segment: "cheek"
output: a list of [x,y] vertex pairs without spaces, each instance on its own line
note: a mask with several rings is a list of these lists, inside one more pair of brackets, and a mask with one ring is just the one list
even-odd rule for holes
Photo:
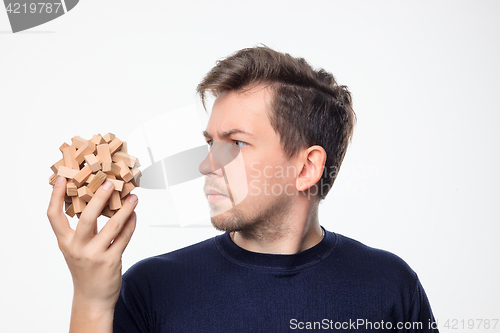
[[246,167],[241,154],[239,154],[231,163],[227,164],[224,168],[225,173],[235,204],[239,204],[248,194],[248,187],[247,180],[248,176]]
[[272,165],[268,163],[266,164],[259,162],[254,162],[247,166],[248,194],[250,196],[264,197],[265,201],[270,195],[278,195],[283,194],[286,188],[286,193],[291,193],[295,187],[295,178],[296,176],[292,167],[287,168],[286,165],[282,165],[276,164]]

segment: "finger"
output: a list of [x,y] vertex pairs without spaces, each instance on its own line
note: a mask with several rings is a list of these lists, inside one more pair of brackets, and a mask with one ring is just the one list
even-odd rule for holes
[[94,241],[99,244],[102,250],[106,250],[109,246],[112,240],[113,240],[119,235],[127,221],[132,214],[137,204],[137,195],[129,195],[127,199],[124,201],[123,205],[116,213],[106,224],[95,238]]
[[129,243],[136,226],[136,213],[132,211],[132,213],[127,220],[122,230],[118,235],[113,241],[113,243],[109,246],[108,253],[112,256],[121,256]]
[[97,219],[100,215],[103,209],[107,203],[113,191],[114,187],[113,183],[107,181],[100,186],[91,199],[88,204],[83,211],[81,215],[75,231],[75,241],[83,244],[87,243],[93,236],[93,232],[97,225]]
[[57,238],[64,237],[72,230],[62,208],[63,206],[64,198],[66,187],[66,181],[65,177],[59,176],[56,181],[52,193],[47,212],[47,216],[49,220],[55,234]]

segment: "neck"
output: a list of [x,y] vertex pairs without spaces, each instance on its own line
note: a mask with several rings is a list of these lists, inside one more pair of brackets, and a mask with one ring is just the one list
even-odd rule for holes
[[273,232],[257,230],[244,230],[232,233],[231,234],[234,243],[240,247],[249,251],[254,252],[274,254],[294,254],[308,249],[319,243],[323,237],[323,231],[319,225],[318,216],[318,203],[314,204],[309,201],[294,205],[287,216],[281,227]]

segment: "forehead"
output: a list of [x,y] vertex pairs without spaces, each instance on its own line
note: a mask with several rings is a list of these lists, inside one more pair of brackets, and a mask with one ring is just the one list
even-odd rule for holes
[[269,120],[268,115],[271,99],[271,92],[263,84],[243,91],[228,91],[221,94],[217,97],[214,103],[207,127],[207,131],[212,137],[216,136],[220,133],[229,131],[233,129],[240,129],[246,132],[260,135],[272,129]]

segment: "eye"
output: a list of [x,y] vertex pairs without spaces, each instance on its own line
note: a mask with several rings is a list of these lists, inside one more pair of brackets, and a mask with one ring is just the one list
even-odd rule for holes
[[213,143],[213,140],[208,140],[207,143],[209,147],[212,147]]
[[234,140],[233,142],[240,148],[246,145],[248,144],[242,141]]

